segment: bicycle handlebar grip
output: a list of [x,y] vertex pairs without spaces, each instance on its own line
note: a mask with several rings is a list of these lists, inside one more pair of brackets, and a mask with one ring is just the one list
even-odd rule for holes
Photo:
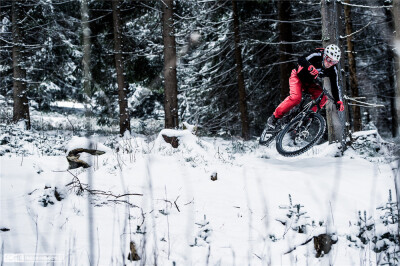
[[314,81],[315,81],[317,85],[321,86],[321,89],[323,87],[323,83],[322,82],[321,77],[318,76]]

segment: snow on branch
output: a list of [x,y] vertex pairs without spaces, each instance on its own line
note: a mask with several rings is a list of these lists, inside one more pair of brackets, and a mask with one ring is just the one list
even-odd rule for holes
[[340,36],[340,39],[344,39],[348,37],[352,36],[360,32],[370,25],[371,24],[371,20],[369,23],[360,29],[348,35],[344,36]]
[[20,43],[16,43],[9,41],[5,40],[7,39],[0,38],[0,41],[2,41],[13,46],[18,46],[30,48],[42,48],[48,46],[48,45],[41,44],[27,45],[29,44]]
[[377,9],[380,8],[392,8],[392,6],[391,5],[385,6],[386,5],[382,6],[369,6],[361,5],[353,4],[345,3],[341,0],[337,0],[337,2],[341,3],[341,4],[354,7],[369,8]]
[[386,107],[383,105],[377,104],[373,104],[365,102],[358,100],[359,99],[365,99],[365,97],[359,97],[353,98],[346,95],[344,95],[344,97],[346,100],[354,102],[355,103],[347,103],[350,105],[357,105],[363,107],[375,108]]
[[269,18],[265,19],[249,20],[244,23],[246,24],[250,24],[262,22],[270,22],[287,23],[292,23],[309,22],[319,22],[321,21],[321,17],[317,17],[319,18],[304,19],[294,20],[285,20],[271,19]]
[[272,45],[289,44],[295,44],[311,42],[316,42],[320,43],[322,41],[320,40],[304,40],[288,42],[280,42],[282,41],[276,42],[265,42],[253,39],[250,39],[251,42],[249,43],[253,44],[257,44]]

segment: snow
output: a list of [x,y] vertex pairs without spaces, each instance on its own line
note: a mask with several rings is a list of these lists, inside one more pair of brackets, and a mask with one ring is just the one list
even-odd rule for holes
[[59,107],[64,108],[68,108],[81,109],[81,110],[85,109],[85,106],[81,103],[66,101],[55,101],[51,106]]
[[196,32],[192,32],[190,35],[190,39],[192,43],[198,43],[200,41],[201,35],[200,33]]
[[[192,134],[194,126],[186,125],[187,130],[162,130],[156,138],[133,134],[111,140],[108,136],[78,137],[63,136],[65,154],[47,155],[34,148],[35,142],[23,142],[22,133],[7,141],[9,146],[15,139],[24,144],[25,153],[9,152],[0,157],[1,203],[0,229],[5,227],[10,231],[0,231],[3,259],[9,266],[18,259],[33,263],[35,255],[37,261],[54,259],[57,265],[103,265],[174,265],[302,265],[360,265],[362,261],[377,265],[379,257],[372,252],[364,251],[348,240],[347,235],[361,246],[356,225],[359,211],[373,217],[376,224],[381,214],[376,208],[387,203],[389,190],[395,191],[391,164],[384,160],[370,161],[350,148],[342,157],[338,157],[338,145],[321,144],[305,154],[294,158],[285,158],[278,154],[274,147],[260,147],[256,141],[244,142],[238,139],[224,140],[220,138],[199,137]],[[69,170],[65,155],[74,148],[94,147],[107,153],[99,156],[83,155],[79,158],[87,161],[93,167]],[[327,255],[316,259],[313,241],[303,243],[322,233],[330,233],[338,241]],[[141,260],[137,262],[127,262],[130,241],[134,242]],[[162,135],[178,138],[179,146],[175,149],[163,139]],[[376,228],[379,234],[395,229],[377,224]],[[78,180],[84,188],[92,189],[93,194],[80,190]],[[388,241],[384,239],[375,244],[382,248]],[[34,133],[25,132],[31,139],[35,139]],[[374,132],[365,132],[358,135],[369,136]],[[46,141],[59,143],[49,137]],[[306,233],[298,233],[298,227]]]
[[66,147],[66,152],[67,154],[72,150],[80,148],[87,149],[94,149],[102,151],[111,153],[113,151],[108,147],[107,147],[101,143],[99,143],[99,139],[95,136],[89,137],[91,138],[83,137],[73,136],[71,140],[68,143]]
[[128,107],[133,109],[137,109],[146,99],[153,95],[153,93],[150,89],[137,84],[130,84],[129,87],[129,91],[133,91],[134,92],[131,97],[128,98]]

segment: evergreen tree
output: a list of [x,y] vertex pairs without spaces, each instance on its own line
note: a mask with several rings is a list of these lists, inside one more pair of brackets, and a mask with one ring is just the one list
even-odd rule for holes
[[122,38],[121,34],[122,30],[121,24],[120,9],[120,2],[121,1],[117,0],[112,2],[113,17],[114,27],[114,51],[116,70],[117,74],[118,94],[119,111],[120,117],[119,116],[120,131],[120,135],[123,136],[126,131],[130,132],[130,118],[128,108],[127,91],[128,89],[125,82],[124,61],[122,54]]
[[22,26],[23,21],[22,16],[24,6],[20,2],[14,1],[12,4],[12,38],[13,42],[12,55],[13,77],[13,99],[14,103],[13,110],[13,120],[16,124],[16,122],[25,121],[25,129],[30,129],[30,121],[28,99],[27,95],[26,76],[26,70],[24,67],[24,61],[27,59],[23,57],[23,42],[24,44]]
[[162,10],[163,14],[162,18],[163,30],[164,52],[164,68],[163,72],[164,78],[164,100],[165,122],[165,128],[179,128],[178,107],[178,101],[177,78],[177,62],[176,47],[174,27],[173,8],[173,0],[166,0],[162,2]]
[[235,58],[237,78],[239,99],[239,106],[240,114],[242,129],[242,136],[244,140],[249,140],[249,125],[247,109],[247,104],[246,91],[243,74],[243,68],[241,47],[240,38],[240,28],[238,15],[237,4],[235,0],[232,0],[232,13],[234,32],[234,40]]
[[[350,85],[350,89],[351,97],[355,98],[359,97],[357,73],[356,72],[356,54],[354,50],[354,46],[352,38],[353,31],[351,11],[351,7],[348,5],[344,5],[345,23],[346,32],[347,50],[349,75]],[[361,115],[360,108],[357,104],[352,106],[353,124],[353,131],[361,131]],[[345,4],[349,4],[351,2],[348,0],[346,0]]]
[[[339,17],[341,13],[341,6],[335,2],[331,2],[327,0],[322,0],[321,4],[322,26],[322,38],[324,46],[325,47],[330,44],[337,44],[340,48],[339,39],[339,22],[340,24]],[[329,142],[342,141],[344,134],[344,124],[339,117],[338,113],[333,102],[328,100],[326,105],[327,111],[327,120],[328,128]],[[330,84],[325,77],[324,85],[326,90],[331,94],[331,91],[327,84]],[[339,86],[343,79],[340,71],[339,71],[338,72]],[[339,62],[338,67],[340,69],[342,63]]]

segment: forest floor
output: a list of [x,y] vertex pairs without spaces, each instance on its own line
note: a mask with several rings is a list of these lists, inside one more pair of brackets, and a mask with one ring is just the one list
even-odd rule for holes
[[[17,260],[44,265],[52,260],[58,265],[300,265],[353,265],[380,264],[394,259],[400,248],[381,236],[394,230],[390,224],[383,227],[395,196],[394,182],[397,166],[390,143],[384,141],[375,130],[358,133],[355,145],[347,150],[343,156],[337,158],[338,146],[324,143],[298,157],[286,158],[278,154],[274,146],[268,147],[259,146],[256,140],[247,142],[237,139],[197,137],[188,130],[175,131],[179,138],[179,147],[175,149],[163,141],[161,134],[171,134],[169,130],[153,136],[135,135],[120,138],[113,135],[96,135],[89,138],[58,131],[25,131],[18,128],[2,125],[0,137],[0,230],[0,260],[2,265],[14,265]],[[68,169],[67,152],[76,148],[93,148],[106,152],[98,157],[83,152],[80,158],[90,164],[90,168]],[[315,250],[314,237],[327,233],[334,243],[329,253],[322,256]],[[141,259],[136,262],[129,262],[128,258]]]

